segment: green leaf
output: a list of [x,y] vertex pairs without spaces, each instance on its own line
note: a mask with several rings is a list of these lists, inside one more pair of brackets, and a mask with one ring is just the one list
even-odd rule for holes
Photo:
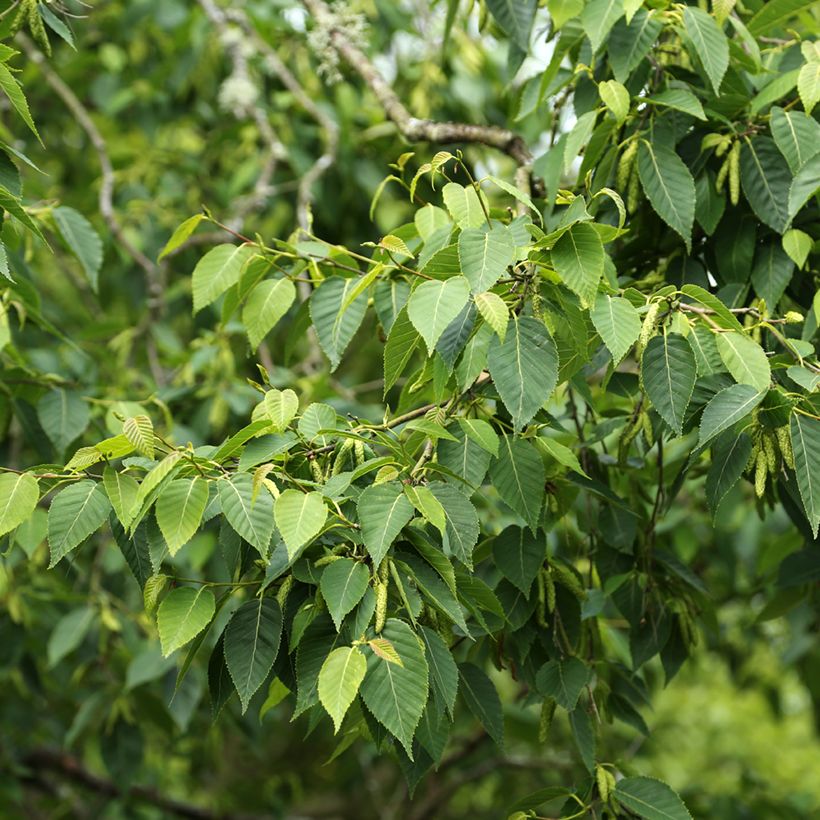
[[537,447],[550,458],[578,473],[583,476],[588,477],[575,454],[571,449],[548,437],[540,436],[534,439]]
[[464,493],[453,485],[441,482],[431,482],[428,487],[444,509],[446,524],[443,546],[445,555],[454,556],[468,568],[472,568],[472,553],[479,536],[479,524],[476,509]]
[[768,106],[784,97],[788,94],[795,88],[799,74],[800,69],[795,69],[778,75],[761,89],[759,93],[753,97],[750,103],[749,107],[751,115],[756,115]]
[[403,307],[397,315],[389,332],[388,338],[384,348],[384,393],[390,390],[404,371],[420,342],[421,338],[409,318],[406,307]]
[[293,489],[288,489],[281,493],[275,503],[274,514],[276,525],[285,542],[289,558],[293,559],[302,547],[309,543],[321,531],[327,516],[327,510],[321,494],[317,492],[304,493]]
[[478,228],[467,228],[460,233],[458,244],[458,252],[462,273],[469,283],[473,293],[480,293],[489,289],[501,278],[509,265],[513,263],[516,251],[515,244],[510,229],[503,225],[495,225],[489,231]]
[[173,652],[195,638],[211,621],[215,612],[215,601],[213,593],[203,585],[198,590],[191,587],[179,587],[171,590],[160,605],[157,614],[157,623],[163,656],[167,657]]
[[124,528],[129,527],[133,514],[137,496],[139,491],[139,484],[132,476],[120,472],[108,464],[103,470],[103,485],[117,518]]
[[51,211],[56,227],[68,247],[80,262],[84,272],[92,289],[96,293],[98,289],[98,276],[103,260],[103,243],[91,224],[82,214],[70,207],[60,206]]
[[529,423],[545,402],[550,398],[558,379],[558,353],[552,338],[543,322],[531,317],[519,317],[512,316],[504,342],[494,336],[490,344],[488,359],[489,372],[505,406],[512,416],[514,429],[520,429]]
[[452,717],[454,713],[459,681],[458,668],[449,649],[439,634],[431,628],[422,625],[420,629],[420,636],[424,644],[426,657],[428,662],[430,674],[430,680],[434,692]]
[[539,670],[536,676],[536,687],[541,694],[551,697],[563,708],[569,712],[573,711],[584,688],[591,681],[591,669],[579,659],[574,657],[568,657],[562,660],[555,660],[545,663]]
[[502,499],[511,509],[522,517],[533,532],[537,527],[544,495],[545,472],[540,455],[528,440],[505,435],[501,439],[499,456],[489,470],[493,483]]
[[589,306],[594,300],[600,280],[604,272],[605,254],[600,236],[591,224],[577,223],[561,236],[551,250],[552,265],[566,286],[580,297],[583,306]]
[[213,248],[200,259],[192,273],[193,313],[198,312],[212,303],[227,290],[238,282],[242,270],[255,252],[254,247],[248,244],[237,246],[230,244],[222,244]]
[[355,699],[367,671],[367,660],[357,647],[341,647],[332,651],[327,657],[322,665],[318,679],[318,696],[322,705],[334,722],[335,734],[340,730],[345,715]]
[[331,363],[331,370],[335,370],[340,364],[341,358],[361,325],[367,310],[368,298],[365,292],[355,298],[344,310],[343,307],[359,282],[356,278],[347,279],[337,276],[326,279],[312,294],[310,300],[310,315],[321,346]]
[[458,666],[461,685],[460,690],[465,703],[500,749],[504,749],[504,722],[502,705],[496,689],[492,682],[483,670],[471,663],[463,663]]
[[70,444],[78,438],[87,428],[90,416],[88,405],[77,392],[57,388],[45,393],[37,403],[37,412],[38,420],[59,454],[63,454]]
[[785,290],[792,278],[794,268],[794,264],[780,243],[771,241],[758,248],[755,257],[751,280],[756,294],[765,300],[767,308],[771,311],[775,310]]
[[403,491],[416,510],[443,534],[446,530],[446,517],[443,507],[428,488],[420,485],[416,486],[409,484],[404,484]]
[[590,716],[582,706],[577,706],[569,715],[570,725],[575,743],[582,760],[588,771],[593,772],[595,764],[596,734]]
[[169,553],[173,556],[191,539],[198,529],[208,502],[209,491],[207,481],[199,476],[193,479],[183,478],[172,481],[166,486],[157,500],[155,509],[156,519],[168,547]]
[[536,13],[537,0],[487,0],[486,4],[488,9],[502,29],[518,47],[524,52],[528,51],[530,35]]
[[254,499],[253,486],[253,477],[247,473],[236,473],[228,480],[218,481],[219,496],[222,512],[233,530],[242,538],[256,548],[262,557],[267,556],[273,530],[274,507],[272,497],[267,491],[258,493]]
[[95,618],[95,612],[93,608],[88,606],[83,606],[64,615],[57,623],[48,640],[46,652],[49,667],[53,668],[64,658],[80,646]]
[[820,521],[820,421],[796,412],[790,418],[790,435],[793,452],[798,487],[806,515],[815,538],[817,538]]
[[811,117],[800,111],[787,111],[780,107],[776,106],[771,109],[770,126],[776,145],[787,161],[792,174],[796,174],[807,161],[820,152],[820,123]]
[[499,441],[498,435],[494,430],[491,424],[485,421],[478,419],[471,419],[459,417],[458,421],[468,437],[489,453],[496,456],[498,455]]
[[380,565],[390,546],[413,515],[413,505],[405,495],[398,481],[370,485],[360,495],[357,504],[358,516],[364,544],[376,567]]
[[247,711],[251,698],[266,679],[276,659],[280,644],[283,622],[280,606],[275,598],[258,597],[243,603],[233,614],[224,632],[224,654],[229,673],[240,699],[243,714]]
[[752,209],[759,219],[778,233],[783,233],[789,221],[789,187],[792,179],[788,165],[772,139],[758,135],[753,139],[744,141],[741,153],[741,181],[744,193]]
[[820,60],[811,60],[801,67],[797,82],[798,92],[806,114],[810,115],[814,107],[820,99]]
[[641,318],[636,309],[627,299],[620,297],[612,297],[606,294],[599,294],[590,313],[591,318],[594,326],[612,356],[613,364],[617,365],[623,358],[638,338],[641,327]]
[[493,541],[493,559],[500,572],[528,598],[533,583],[546,557],[546,538],[535,535],[530,531],[516,526],[506,527]]
[[48,538],[51,556],[49,568],[54,566],[104,523],[111,507],[102,485],[90,480],[83,480],[66,487],[57,494],[51,504],[48,514]]
[[581,15],[581,21],[584,31],[588,36],[592,46],[593,54],[599,50],[613,26],[624,14],[623,0],[591,0],[586,5]]
[[791,182],[788,195],[788,219],[794,218],[810,198],[820,191],[820,155],[814,155],[801,169]]
[[370,574],[366,566],[360,562],[347,558],[341,558],[327,565],[322,575],[320,585],[321,592],[337,630],[341,630],[342,621],[347,614],[360,602],[368,587],[370,579]]
[[602,100],[614,115],[617,122],[620,123],[624,121],[629,114],[630,106],[630,96],[628,91],[621,83],[616,80],[609,80],[598,83],[598,91]]
[[178,249],[189,239],[200,223],[206,216],[202,213],[189,217],[176,228],[158,256],[158,261],[160,261],[167,255]]
[[392,643],[403,663],[401,666],[382,659],[372,652],[367,661],[367,673],[361,687],[361,697],[371,714],[401,743],[409,757],[413,759],[412,741],[426,703],[428,694],[428,665],[419,639],[407,624],[396,619],[388,619],[381,635]]
[[656,779],[642,776],[622,778],[616,785],[614,795],[619,803],[645,820],[691,820],[691,815],[678,795],[666,784]]
[[506,304],[501,297],[494,293],[490,292],[476,294],[474,298],[475,304],[481,316],[496,333],[502,343],[505,339],[510,315]]
[[638,150],[638,171],[642,186],[654,209],[663,220],[682,237],[688,249],[690,249],[696,197],[694,181],[690,171],[677,154],[672,149],[661,143],[651,143],[641,139]]
[[17,474],[11,473],[0,473],[0,536],[4,535],[14,529],[28,519],[36,508],[39,497],[39,482],[33,475],[26,473]]
[[700,425],[699,438],[699,443],[701,447],[717,435],[749,415],[752,411],[765,398],[766,392],[756,390],[753,386],[746,384],[735,384],[720,391],[710,400],[703,412]]
[[461,312],[469,298],[470,288],[468,281],[462,276],[455,276],[443,281],[432,280],[424,282],[412,292],[407,305],[408,316],[413,325],[425,341],[429,357],[433,354],[437,342],[447,327]]
[[752,448],[752,442],[750,436],[744,433],[737,435],[727,431],[718,437],[713,446],[711,464],[707,477],[705,487],[706,498],[714,520],[721,502],[732,488],[740,479],[747,465]]
[[442,198],[450,214],[460,229],[476,228],[485,224],[485,217],[479,196],[472,185],[466,187],[449,181],[442,189]]
[[776,28],[804,9],[814,5],[817,0],[770,0],[761,6],[760,10],[751,18],[747,25],[749,32],[755,36],[764,35]]
[[700,102],[689,90],[682,88],[670,88],[647,98],[647,102],[652,104],[675,109],[691,115],[706,122],[707,118]]
[[688,5],[683,7],[683,20],[685,29],[694,47],[695,51],[707,74],[716,95],[720,94],[720,86],[729,64],[729,43],[724,33],[713,17],[705,11],[697,7]]
[[272,280],[266,280],[258,284],[249,295],[244,306],[242,314],[242,321],[246,329],[251,347],[254,351],[287,312],[295,300],[296,296],[296,288],[291,280],[283,278]]
[[624,19],[618,20],[611,32],[608,44],[609,59],[615,78],[622,83],[626,81],[631,73],[641,62],[655,42],[663,27],[663,23],[655,12],[640,8],[629,23]]
[[32,118],[27,101],[20,84],[5,64],[6,63],[0,62],[0,87],[5,93],[18,113],[32,132],[42,144],[42,141]]
[[643,354],[641,366],[641,378],[648,397],[658,412],[675,433],[681,435],[686,411],[693,392],[697,374],[695,358],[691,346],[685,337],[676,333],[669,333],[651,338]]
[[473,440],[460,428],[454,428],[455,436],[455,441],[451,442],[444,441],[439,443],[437,451],[438,463],[466,481],[471,487],[476,488],[481,485],[486,475],[492,456]]
[[749,384],[759,391],[768,391],[771,381],[771,368],[765,353],[761,346],[745,333],[729,332],[716,334],[716,342],[721,358],[729,371],[738,383]]

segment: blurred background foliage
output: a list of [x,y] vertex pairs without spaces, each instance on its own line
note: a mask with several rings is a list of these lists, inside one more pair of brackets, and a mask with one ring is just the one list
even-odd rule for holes
[[[54,254],[3,229],[17,271],[24,270],[44,319],[14,326],[15,345],[2,353],[3,392],[0,396],[0,463],[16,467],[63,457],[43,435],[35,448],[36,413],[11,421],[13,403],[35,403],[44,386],[71,385],[88,398],[90,438],[119,431],[114,413],[136,401],[162,421],[171,441],[215,442],[244,422],[256,397],[244,380],[257,374],[242,328],[219,325],[213,312],[190,316],[190,272],[202,249],[194,245],[157,264],[157,253],[179,221],[206,206],[218,220],[248,235],[287,236],[299,220],[311,219],[317,235],[355,247],[403,222],[410,210],[397,188],[385,188],[374,226],[368,207],[391,162],[407,148],[373,97],[350,76],[328,85],[317,70],[323,58],[306,43],[304,10],[297,2],[266,0],[236,4],[257,35],[246,39],[244,75],[204,4],[179,0],[107,0],[89,5],[65,0],[76,49],[52,34],[53,56],[41,64],[29,40],[17,64],[44,146],[24,131],[4,101],[0,122],[1,137],[26,153],[42,172],[24,168],[24,192],[28,204],[71,206],[89,219],[104,241],[97,293],[54,233],[48,237]],[[45,573],[45,512],[41,510],[0,559],[0,817],[150,818],[172,816],[424,818],[499,817],[518,795],[580,776],[582,768],[560,719],[544,746],[533,743],[538,710],[519,706],[514,680],[497,675],[507,717],[508,749],[503,759],[466,717],[451,741],[453,751],[408,804],[406,780],[396,762],[361,744],[337,758],[329,726],[295,721],[277,691],[262,692],[244,718],[233,703],[213,722],[207,695],[206,670],[196,663],[174,696],[178,660],[162,660],[151,623],[118,551],[102,540],[92,560]],[[648,673],[659,694],[642,715],[653,734],[648,738],[621,723],[609,737],[609,760],[664,779],[680,792],[697,818],[806,818],[820,811],[820,744],[817,737],[820,678],[815,617],[808,603],[763,595],[774,583],[780,559],[803,543],[783,513],[758,520],[746,486],[733,490],[714,529],[700,499],[683,494],[663,525],[681,557],[701,572],[718,612],[693,663],[666,688],[657,658]],[[447,2],[353,0],[351,9],[367,21],[365,41],[378,66],[417,116],[514,126],[535,146],[568,126],[566,111],[531,106],[527,93],[545,58],[536,35],[533,53],[513,77],[507,65],[507,45],[490,24],[478,32],[478,4],[462,3],[446,49],[442,43]],[[340,411],[367,415],[379,399],[380,341],[364,331],[357,340],[359,354],[331,378],[275,331],[259,354],[277,385],[292,385],[308,400],[326,400]],[[98,132],[113,168],[113,206],[122,235],[149,263],[135,263],[99,206],[101,150],[54,84],[64,83]],[[184,551],[180,573],[224,572],[214,536],[205,532]],[[471,147],[469,161],[502,176],[512,173],[510,159]],[[300,202],[299,183],[324,153],[329,167],[313,184],[310,209]],[[302,96],[283,82],[280,64],[294,77]],[[536,34],[548,24],[547,9],[538,9]]]

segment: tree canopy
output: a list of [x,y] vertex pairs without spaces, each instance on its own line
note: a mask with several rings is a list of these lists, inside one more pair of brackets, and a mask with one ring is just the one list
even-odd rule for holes
[[[710,735],[681,703],[665,706],[675,685],[713,705],[727,697],[751,735],[774,723],[770,748],[804,742],[817,762],[820,689],[817,594],[820,577],[820,367],[816,347],[820,317],[820,52],[817,3],[792,0],[670,3],[665,0],[489,0],[233,3],[142,0],[101,4],[0,2],[0,209],[0,678],[3,682],[0,800],[12,816],[379,817],[805,817],[820,808],[820,793],[780,749],[782,770],[710,785],[683,748]],[[789,704],[802,704],[802,727],[788,723]],[[732,760],[747,753],[739,733]]]

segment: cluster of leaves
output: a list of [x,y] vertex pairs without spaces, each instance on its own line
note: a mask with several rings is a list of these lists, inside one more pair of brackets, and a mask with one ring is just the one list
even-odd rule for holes
[[[181,687],[199,649],[212,646],[207,672],[215,715],[236,692],[243,712],[268,689],[263,711],[293,693],[294,715],[307,714],[312,726],[329,714],[344,750],[362,736],[397,755],[411,788],[442,759],[458,706],[466,707],[500,747],[504,744],[503,708],[487,666],[512,670],[522,705],[540,708],[539,739],[546,739],[557,708],[566,713],[585,776],[571,788],[547,788],[510,809],[523,817],[554,801],[567,816],[591,810],[686,818],[689,813],[669,787],[599,758],[598,737],[613,720],[647,733],[640,709],[650,701],[645,668],[658,656],[669,681],[715,615],[701,577],[677,557],[660,522],[681,496],[704,492],[711,515],[746,475],[762,512],[780,503],[809,542],[816,539],[820,520],[820,369],[814,345],[820,313],[815,280],[820,164],[816,45],[773,35],[809,5],[778,0],[745,14],[722,2],[710,13],[697,6],[594,1],[549,3],[555,48],[547,71],[523,86],[522,106],[557,97],[572,102],[576,121],[533,166],[542,187],[525,191],[496,175],[477,179],[460,153],[441,152],[413,171],[413,154],[402,154],[389,177],[417,207],[412,218],[357,252],[303,230],[271,243],[241,235],[204,253],[191,275],[192,309],[244,330],[252,350],[284,326],[288,331],[274,364],[287,362],[302,341],[315,336],[333,371],[344,372],[358,337],[383,342],[382,407],[352,417],[301,395],[263,367],[250,422],[216,446],[192,446],[161,434],[142,405],[112,405],[105,421],[113,435],[76,451],[68,461],[0,475],[0,533],[34,557],[45,536],[53,568],[107,524],[140,588],[166,656],[187,646],[176,685]],[[61,454],[87,429],[90,417],[80,396],[59,387],[36,398],[37,421]],[[227,580],[185,579],[180,562],[201,531],[215,534],[228,574]],[[56,207],[50,217],[90,279],[102,262],[81,216]],[[524,1],[485,4],[516,50],[526,54],[537,3]],[[55,662],[80,646],[94,615],[84,606],[59,623],[52,643]],[[771,604],[780,613],[810,597],[812,588],[791,570]],[[183,222],[165,248],[170,255],[213,219],[207,212]],[[808,548],[799,557],[810,568],[817,561]],[[47,517],[37,506],[51,497]]]

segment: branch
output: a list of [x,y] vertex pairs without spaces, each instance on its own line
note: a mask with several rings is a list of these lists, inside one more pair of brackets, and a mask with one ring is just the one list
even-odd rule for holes
[[[57,750],[45,749],[35,749],[26,755],[23,762],[26,767],[38,772],[44,770],[50,770],[68,779],[89,790],[112,798],[127,797],[151,804],[161,809],[167,814],[197,820],[262,820],[253,815],[224,813],[185,803],[162,795],[153,789],[137,785],[124,788],[87,770],[77,758]],[[39,785],[39,778],[35,777],[35,784]]]
[[338,26],[336,18],[324,0],[301,0],[318,25],[329,31],[333,46],[346,63],[360,76],[375,95],[388,117],[398,128],[401,134],[410,142],[453,143],[478,143],[501,151],[509,155],[521,166],[530,164],[532,156],[522,137],[511,130],[495,126],[452,122],[442,122],[414,117],[369,59],[346,35]]

